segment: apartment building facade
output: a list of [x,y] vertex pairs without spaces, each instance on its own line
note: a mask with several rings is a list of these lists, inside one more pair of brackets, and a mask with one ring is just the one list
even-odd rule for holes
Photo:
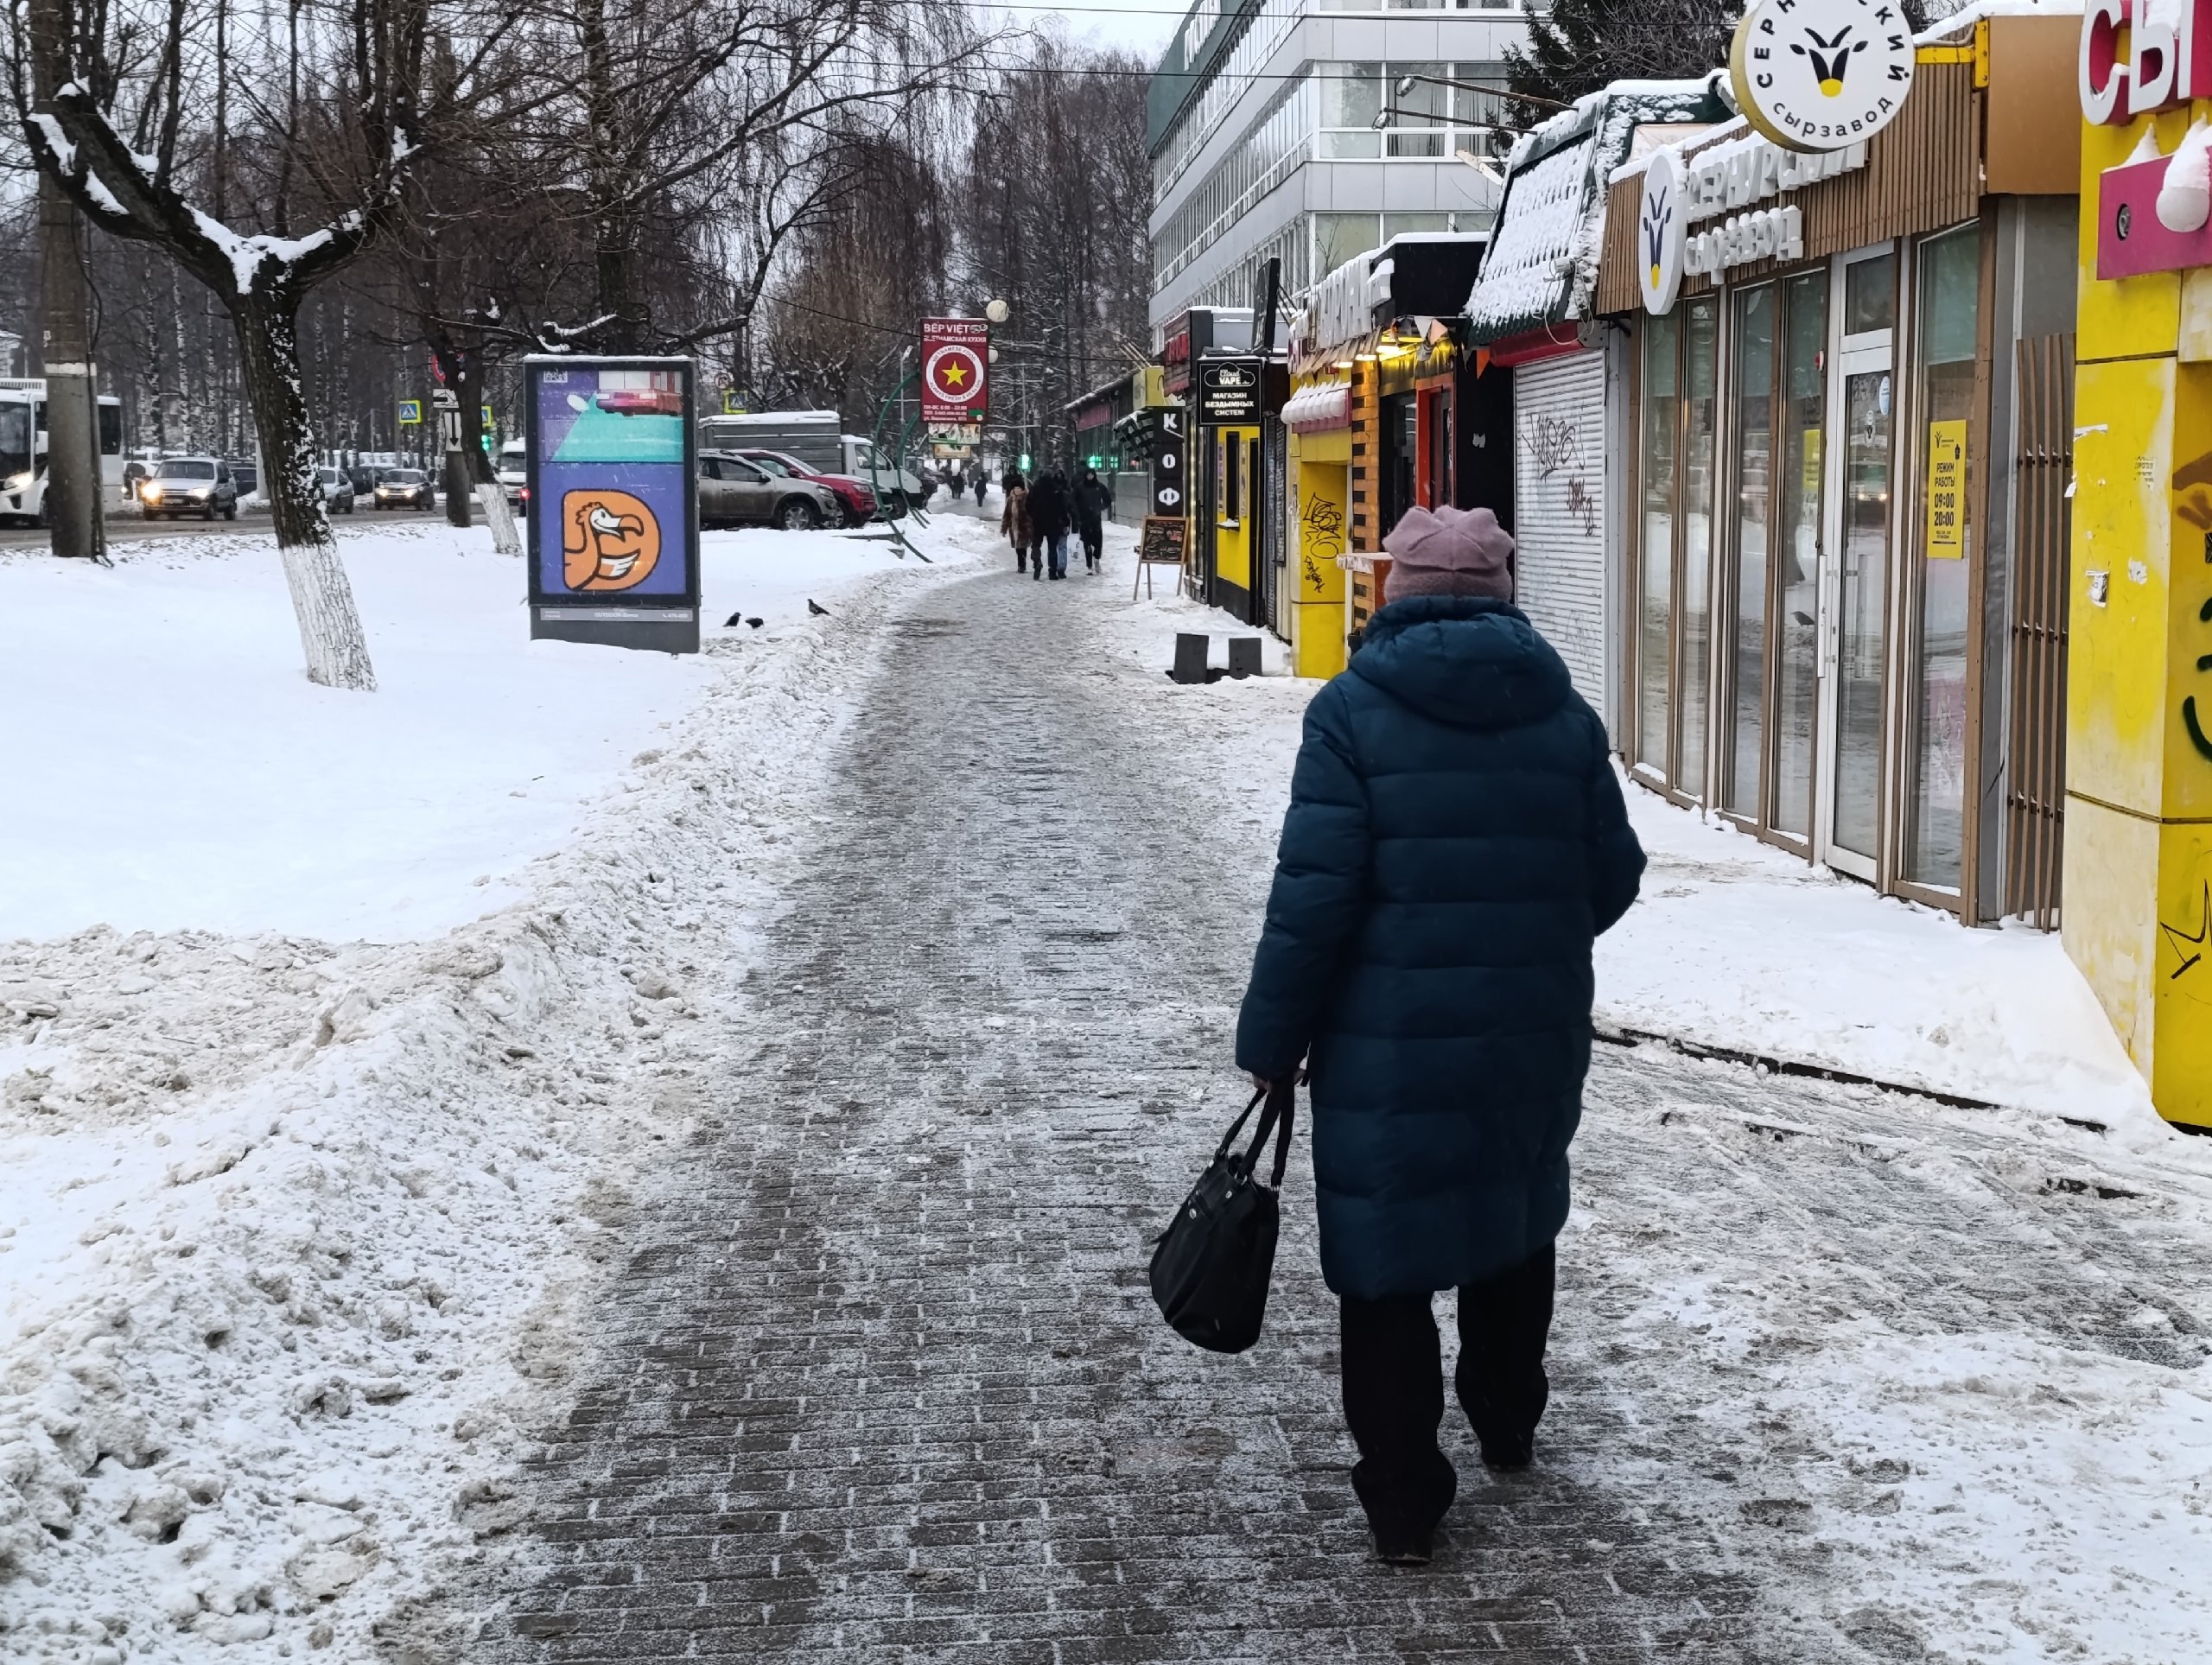
[[1480,125],[1502,119],[1497,95],[1449,83],[1503,84],[1504,51],[1527,39],[1525,4],[1428,3],[1361,0],[1197,0],[1148,86],[1147,135],[1154,166],[1152,326],[1159,346],[1171,321],[1192,308],[1255,306],[1265,263],[1279,258],[1285,305],[1329,272],[1403,232],[1484,232],[1494,219],[1500,187],[1458,158],[1459,150],[1485,151],[1490,136]]

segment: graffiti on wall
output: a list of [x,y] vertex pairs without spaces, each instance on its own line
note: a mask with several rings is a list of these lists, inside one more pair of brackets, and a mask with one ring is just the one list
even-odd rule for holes
[[1329,588],[1327,572],[1344,550],[1344,515],[1341,505],[1329,496],[1317,493],[1306,493],[1300,515],[1302,585],[1317,598],[1325,596]]
[[1595,538],[1599,534],[1602,511],[1599,494],[1592,489],[1586,479],[1580,454],[1579,424],[1554,416],[1539,416],[1525,432],[1524,445],[1535,472],[1535,485],[1541,490],[1544,483],[1556,479],[1564,493],[1566,513],[1580,521],[1585,536]]

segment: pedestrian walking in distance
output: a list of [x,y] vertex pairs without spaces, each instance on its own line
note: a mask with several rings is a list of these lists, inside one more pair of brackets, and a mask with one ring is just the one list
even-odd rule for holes
[[1086,467],[1074,486],[1077,525],[1089,573],[1099,571],[1103,546],[1103,520],[1111,510],[1111,493],[1093,467]]
[[1042,474],[1031,490],[1029,507],[1031,521],[1050,556],[1049,576],[1055,581],[1065,578],[1068,537],[1076,515],[1072,491],[1064,473],[1057,466]]
[[983,505],[987,491],[987,473],[981,464],[975,464],[972,468],[970,483],[979,509]]
[[1309,704],[1262,934],[1237,1026],[1236,1061],[1261,1082],[1309,1069],[1321,1270],[1338,1300],[1344,1411],[1360,1456],[1351,1478],[1384,1561],[1424,1563],[1458,1482],[1437,1441],[1444,1403],[1433,1293],[1456,1289],[1460,1344],[1455,1391],[1490,1466],[1528,1465],[1549,1390],[1541,1362],[1554,1308],[1554,1241],[1569,1211],[1568,1145],[1577,1128],[1591,1045],[1592,944],[1635,900],[1645,859],[1629,823],[1603,728],[1554,650],[1512,604],[1511,541],[1489,511],[1413,508],[1386,538],[1385,599],[1348,667]]
[[1037,556],[1038,576],[1041,577],[1041,554],[1029,511],[1027,489],[1020,471],[1008,469],[1002,479],[1004,502],[1001,516],[1001,530],[1013,544],[1016,555],[1018,576],[1030,564],[1032,556]]

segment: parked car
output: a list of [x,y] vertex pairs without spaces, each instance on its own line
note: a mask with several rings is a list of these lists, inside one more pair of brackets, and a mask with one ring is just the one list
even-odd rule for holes
[[140,508],[144,518],[180,518],[191,513],[213,521],[219,513],[226,520],[236,520],[238,490],[226,466],[216,458],[203,457],[168,457],[149,465],[149,473],[139,486]]
[[380,478],[380,470],[374,467],[363,464],[351,465],[344,470],[358,499],[371,498]]
[[435,486],[423,470],[410,468],[382,469],[373,493],[373,506],[378,510],[408,507],[427,510],[435,505]]
[[766,524],[789,530],[810,530],[842,519],[842,501],[825,486],[772,473],[758,464],[730,454],[704,453],[698,457],[698,512],[702,526],[720,524]]
[[319,472],[321,492],[327,511],[332,513],[353,513],[356,509],[356,494],[353,482],[346,471],[334,467],[324,467]]
[[845,525],[860,526],[874,518],[878,506],[876,496],[865,482],[853,476],[818,473],[789,453],[746,447],[730,453],[776,475],[805,480],[827,487],[839,500]]
[[239,497],[252,497],[258,489],[258,461],[249,459],[227,459],[223,466],[228,470]]

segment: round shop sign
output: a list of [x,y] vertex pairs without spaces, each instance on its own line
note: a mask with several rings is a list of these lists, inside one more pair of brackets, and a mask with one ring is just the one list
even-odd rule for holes
[[930,355],[925,367],[925,381],[931,395],[945,404],[973,406],[984,377],[983,364],[974,346],[955,342],[939,345]]
[[1897,117],[1911,89],[1916,53],[1910,26],[1893,0],[1754,0],[1735,29],[1730,56],[1731,84],[1742,112],[1751,128],[1782,146],[1802,151],[1838,150],[1864,142]]
[[1683,273],[1686,227],[1680,168],[1674,152],[1663,149],[1652,153],[1643,176],[1637,227],[1637,276],[1643,302],[1649,312],[1658,315],[1669,312],[1677,297]]

